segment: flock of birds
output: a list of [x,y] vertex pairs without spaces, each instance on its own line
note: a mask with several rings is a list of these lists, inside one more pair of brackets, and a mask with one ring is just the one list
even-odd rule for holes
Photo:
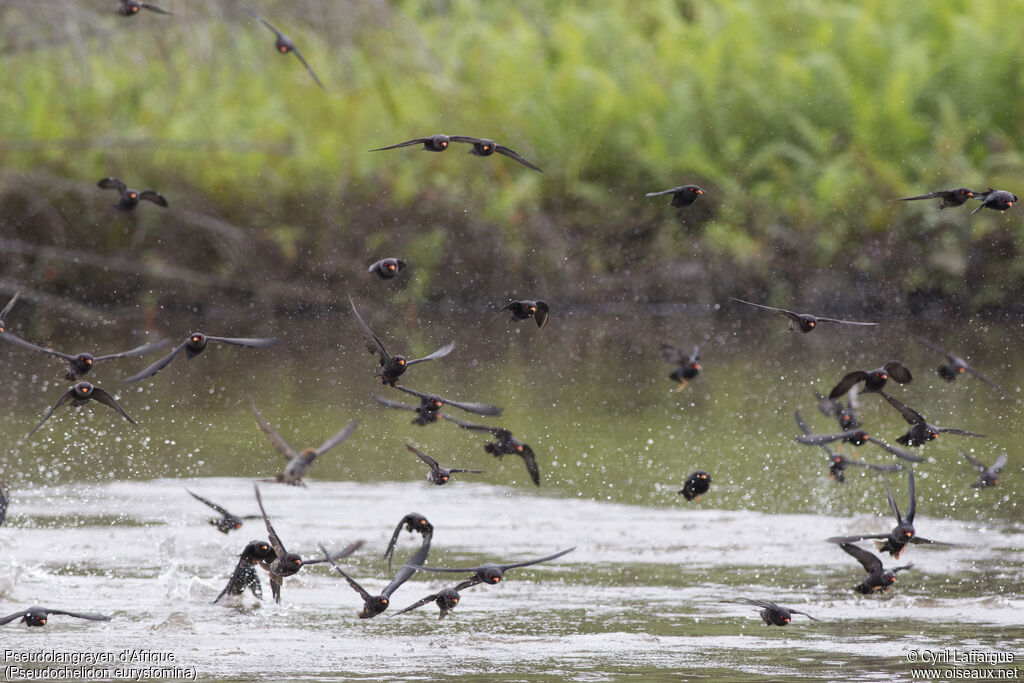
[[[874,539],[878,551],[899,558],[911,544],[951,545],[917,536],[914,524],[917,508],[913,465],[926,459],[906,449],[919,447],[945,433],[973,437],[983,436],[963,429],[937,426],[884,390],[890,379],[901,385],[912,381],[911,371],[900,361],[890,361],[877,369],[848,371],[827,396],[818,395],[820,412],[838,421],[840,432],[813,434],[797,412],[798,443],[823,449],[829,457],[829,477],[843,483],[847,466],[856,466],[879,472],[896,526],[887,534],[863,534],[828,538],[860,563],[868,576],[853,589],[863,594],[889,591],[899,572],[912,568],[910,564],[886,569],[879,557],[856,543]],[[269,541],[253,540],[244,546],[229,580],[214,602],[249,591],[262,599],[262,587],[257,568],[267,573],[275,602],[280,602],[283,582],[307,565],[327,564],[345,579],[363,602],[359,618],[373,618],[388,609],[392,594],[418,571],[460,575],[459,581],[396,612],[395,616],[434,602],[443,618],[460,602],[462,591],[481,584],[497,585],[510,570],[555,560],[575,550],[571,547],[539,558],[505,564],[489,563],[473,567],[447,568],[427,565],[433,531],[431,523],[419,513],[406,514],[395,528],[384,555],[389,568],[402,530],[422,536],[421,544],[378,595],[369,593],[337,563],[361,549],[361,539],[333,553],[321,545],[312,560],[287,550],[265,509],[258,484],[253,491],[261,515],[240,517],[193,491],[187,492],[219,515],[208,522],[224,535],[241,528],[245,519],[263,519]],[[455,400],[402,386],[399,381],[411,366],[447,356],[455,348],[452,342],[419,359],[392,354],[365,322],[350,297],[352,319],[367,351],[375,356],[380,383],[419,400],[411,405],[372,393],[373,400],[385,407],[415,413],[412,423],[421,427],[444,419],[465,430],[491,435],[483,449],[498,458],[511,454],[521,458],[533,483],[540,486],[540,471],[534,450],[504,427],[466,422],[441,411],[445,405],[473,414],[494,417],[502,412],[497,406]],[[51,355],[68,364],[64,378],[73,383],[27,435],[32,436],[64,405],[81,406],[93,401],[104,404],[130,422],[136,424],[110,392],[85,380],[96,364],[143,355],[172,345],[165,339],[122,352],[102,355],[66,353],[33,344],[8,332],[5,321],[18,299],[17,293],[0,313],[0,339],[23,349]],[[252,410],[257,425],[284,460],[283,472],[263,481],[304,486],[303,478],[317,458],[346,441],[359,426],[354,419],[316,448],[296,449],[280,436],[253,403]],[[509,147],[486,138],[435,134],[369,150],[375,152],[421,145],[422,151],[443,152],[454,142],[470,145],[469,153],[478,156],[503,155],[536,172],[543,170]],[[183,352],[189,360],[202,353],[210,343],[248,348],[267,347],[278,343],[278,339],[219,337],[194,331],[156,362],[123,381],[136,382],[154,377]],[[910,429],[896,440],[900,447],[871,436],[859,426],[858,397],[877,393],[905,419]],[[939,209],[962,206],[972,199],[981,202],[972,214],[984,208],[1005,212],[1017,202],[1016,194],[991,188],[983,192],[958,188],[902,198],[897,201],[940,199]],[[776,314],[787,321],[787,331],[810,333],[821,323],[866,327],[877,323],[828,318],[736,299],[737,303]],[[666,361],[678,366],[669,376],[682,390],[702,369],[697,345],[690,352],[663,342],[660,349]],[[99,187],[118,191],[118,211],[132,212],[142,200],[167,208],[168,202],[157,190],[134,190],[116,176],[99,180]],[[963,360],[922,338],[918,340],[947,359],[937,372],[949,382],[966,373],[971,374],[1012,400],[1019,400]],[[541,331],[549,322],[551,307],[543,300],[512,301],[499,309],[489,325],[507,312],[513,322],[533,319]],[[0,625],[18,620],[30,626],[43,626],[52,614],[92,620],[110,620],[109,616],[33,606],[0,619]],[[818,621],[805,612],[760,599],[742,598],[728,600],[757,608],[765,624],[786,626],[796,613]],[[443,466],[432,456],[408,444],[406,448],[429,468],[427,478],[433,485],[445,485],[453,474],[482,474],[481,470]],[[241,8],[275,34],[275,48],[282,54],[294,53],[319,87],[325,87],[292,40],[248,7]],[[879,464],[850,459],[840,453],[843,443],[856,447],[869,443],[879,446],[902,462]],[[1000,472],[1007,464],[1005,452],[990,466],[961,451],[979,477],[972,487],[998,486]],[[647,194],[648,198],[671,194],[671,206],[684,210],[704,195],[704,189],[692,184]],[[687,500],[697,500],[711,489],[712,475],[700,469],[689,476],[680,492]],[[909,502],[902,514],[883,475],[907,470]],[[384,279],[396,278],[407,264],[402,258],[388,257],[371,264],[368,271]],[[173,14],[150,3],[119,0],[116,13],[131,17],[144,10],[167,15]],[[0,525],[6,516],[8,493],[0,481]],[[834,452],[830,444],[841,443]]]

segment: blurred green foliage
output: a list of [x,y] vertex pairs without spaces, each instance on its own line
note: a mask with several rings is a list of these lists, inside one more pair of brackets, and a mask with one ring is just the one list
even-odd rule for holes
[[[1024,35],[1012,23],[1024,10],[1024,0],[942,0],[898,7],[889,2],[644,0],[479,2],[253,1],[252,6],[293,39],[328,88],[321,92],[294,57],[274,54],[273,35],[230,3],[166,2],[177,18],[147,13],[128,19],[71,1],[0,5],[0,164],[5,169],[0,221],[4,234],[68,247],[85,231],[92,246],[232,276],[275,267],[282,282],[345,282],[381,255],[399,255],[425,270],[410,281],[416,296],[477,300],[516,288],[558,293],[562,299],[687,300],[708,303],[733,293],[776,303],[841,303],[844,308],[900,309],[935,300],[947,309],[998,311],[1019,306],[1024,289],[1019,212],[967,214],[977,205],[938,212],[935,202],[894,203],[895,197],[952,187],[1020,189]],[[143,237],[103,211],[111,198],[89,186],[104,175],[124,175],[135,187],[159,187],[173,205]],[[503,157],[471,158],[458,144],[444,154],[421,154],[414,148],[372,153],[367,150],[438,132],[495,138],[545,168],[542,176]],[[213,215],[239,228],[253,255],[226,260],[225,253],[179,232],[178,206]],[[643,193],[692,182],[706,188],[705,197],[681,214]],[[18,193],[44,193],[66,224],[60,230]],[[26,278],[30,265],[7,255],[4,272]]]

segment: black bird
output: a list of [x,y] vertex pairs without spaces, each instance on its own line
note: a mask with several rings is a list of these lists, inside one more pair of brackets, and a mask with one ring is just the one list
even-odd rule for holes
[[[391,408],[411,411],[416,413],[416,417],[412,420],[412,424],[423,426],[435,423],[440,415],[439,411],[433,408],[433,402],[421,402],[419,406],[414,406],[390,400],[375,394],[371,394],[371,397],[378,403],[383,406]],[[440,407],[440,401],[438,401],[436,406]],[[403,388],[399,386],[395,388]]]
[[484,473],[480,470],[456,468],[443,468],[435,459],[410,445],[407,445],[407,449],[416,455],[431,468],[426,479],[436,485],[443,485],[447,483],[451,475],[457,473]]
[[239,346],[249,348],[258,348],[272,346],[281,342],[275,338],[229,338],[210,336],[197,332],[193,332],[180,344],[176,347],[166,356],[137,374],[124,380],[126,382],[135,382],[154,375],[171,363],[178,354],[184,350],[189,360],[203,352],[209,342]]
[[68,354],[29,343],[11,334],[5,334],[0,338],[8,342],[26,349],[41,352],[56,357],[68,363],[68,368],[65,374],[65,379],[74,381],[84,376],[98,363],[110,360],[142,355],[151,351],[166,347],[170,342],[166,340],[146,344],[124,352],[99,356],[94,356],[90,353]]
[[844,431],[854,430],[861,426],[858,418],[859,408],[859,403],[857,399],[858,391],[855,385],[848,393],[848,405],[844,407],[840,400],[829,398],[819,393],[815,392],[818,402],[819,411],[825,416],[834,418],[838,421],[840,428]]
[[440,408],[447,404],[471,413],[486,416],[496,416],[501,414],[502,408],[493,405],[477,403],[453,401],[435,394],[426,394],[401,386],[395,386],[399,390],[419,398],[421,402],[419,407],[420,411],[434,413],[434,421]]
[[908,432],[897,439],[900,444],[913,447],[920,446],[929,441],[937,438],[940,433],[948,433],[965,436],[984,437],[983,435],[956,428],[945,428],[930,424],[916,411],[884,392],[879,392],[904,418],[912,427]]
[[965,372],[969,373],[998,391],[1008,398],[1020,402],[1019,398],[1013,396],[1007,391],[976,369],[967,364],[964,360],[924,338],[914,335],[915,339],[937,353],[946,356],[947,362],[938,366],[937,371],[940,376],[948,382],[952,382]]
[[671,200],[670,205],[677,208],[680,208],[691,205],[705,192],[699,186],[693,185],[685,185],[663,191],[648,193],[644,196],[649,197],[661,196],[670,194],[673,195]]
[[442,152],[449,148],[451,138],[443,134],[437,134],[430,136],[417,138],[385,147],[374,149],[369,151],[382,151],[411,146],[419,144],[423,144],[422,151]]
[[889,570],[885,570],[881,559],[869,551],[849,543],[839,543],[840,547],[846,552],[858,560],[869,575],[865,580],[853,589],[862,594],[869,594],[877,592],[886,592],[896,580],[896,573],[912,568],[913,564],[896,567]]
[[[978,473],[978,480],[971,485],[972,488],[981,488],[1000,485],[999,474],[1004,468],[1008,458],[1006,453],[1004,452],[998,457],[991,467],[987,466],[979,460],[970,455],[964,451],[960,450],[961,455],[972,465],[974,466]],[[2,512],[0,512],[0,523],[2,523]]]
[[434,529],[431,523],[423,516],[417,513],[409,513],[402,518],[396,527],[394,531],[384,555],[388,562],[388,568],[390,572],[393,554],[396,544],[403,526],[404,525],[406,531],[413,533],[420,533],[422,537],[421,545],[425,546],[429,546],[431,542]]
[[0,479],[0,526],[2,526],[5,521],[9,498],[9,493],[3,481]]
[[390,603],[390,597],[394,591],[412,576],[416,570],[412,565],[419,565],[426,560],[429,550],[429,542],[425,542],[411,557],[408,563],[403,565],[398,571],[393,580],[376,596],[370,594],[358,583],[342,570],[326,552],[321,545],[320,549],[324,552],[325,561],[329,561],[334,569],[344,577],[349,584],[364,600],[363,608],[358,614],[361,619],[372,618],[386,610]]
[[114,409],[132,424],[136,424],[119,405],[111,394],[103,389],[88,382],[82,381],[69,388],[61,397],[55,405],[51,408],[38,425],[31,430],[27,436],[31,437],[50,417],[62,405],[71,399],[73,406],[80,406],[91,400],[95,400]]
[[258,487],[254,484],[255,495],[263,517],[273,551],[273,557],[268,553],[263,554],[266,559],[259,560],[261,565],[269,574],[273,596],[276,603],[280,603],[280,592],[284,578],[295,574],[304,566],[326,562],[332,559],[340,559],[352,554],[362,546],[363,540],[356,541],[337,553],[328,556],[328,559],[316,559],[304,561],[298,554],[287,552],[266,514]]
[[786,626],[791,622],[793,614],[800,614],[814,621],[820,621],[805,612],[796,609],[784,607],[770,601],[750,599],[748,598],[738,598],[724,602],[740,603],[751,605],[760,609],[760,615],[766,625]]
[[220,518],[212,518],[208,520],[209,524],[216,527],[222,533],[227,534],[231,531],[239,529],[243,526],[243,520],[252,519],[261,519],[261,516],[257,515],[237,516],[230,513],[223,507],[201,496],[186,488],[185,490],[192,496],[220,514]]
[[252,404],[252,409],[258,425],[278,452],[282,455],[286,462],[285,470],[273,479],[263,481],[274,481],[291,485],[306,486],[302,480],[311,465],[316,458],[349,438],[358,426],[360,421],[352,419],[343,429],[328,439],[318,448],[305,448],[301,452],[295,449],[283,439],[263,417],[256,407]]
[[492,140],[465,136],[454,135],[449,138],[452,142],[468,143],[472,146],[469,153],[477,156],[486,157],[498,153],[510,158],[529,168],[543,173],[542,169],[530,162],[513,150]]
[[55,609],[39,606],[33,606],[25,610],[0,618],[0,625],[6,624],[20,618],[21,622],[31,627],[43,627],[47,622],[50,614],[63,615],[84,619],[96,621],[110,621],[112,617],[96,614],[87,614]]
[[494,323],[506,311],[510,311],[512,315],[512,320],[517,321],[526,320],[532,317],[535,319],[538,328],[543,329],[546,325],[548,321],[550,308],[548,304],[542,300],[530,301],[525,300],[523,301],[512,301],[499,310],[497,314],[486,323],[485,328]]
[[709,474],[703,471],[694,471],[688,478],[685,483],[683,488],[678,493],[683,495],[688,500],[699,500],[701,495],[708,491],[712,480]]
[[402,375],[409,366],[426,361],[434,360],[448,355],[455,347],[454,341],[426,356],[418,359],[408,359],[403,356],[394,356],[390,355],[378,337],[374,334],[363,320],[350,297],[350,302],[357,328],[364,339],[365,348],[372,354],[376,354],[379,359],[381,383],[396,387],[398,377]]
[[1018,197],[1010,192],[989,188],[986,192],[977,194],[981,201],[981,205],[970,214],[973,215],[983,208],[988,208],[999,211],[1003,213],[1010,208],[1018,201]]
[[680,366],[670,374],[669,378],[679,383],[679,392],[686,387],[689,380],[697,376],[703,367],[699,362],[699,348],[695,343],[692,354],[688,354],[682,349],[661,341],[660,348],[663,356],[666,361]]
[[293,42],[289,37],[284,34],[262,17],[246,7],[239,5],[244,11],[262,23],[276,35],[276,39],[275,46],[279,53],[284,54],[292,53],[296,56],[319,87],[326,89]]
[[933,192],[926,194],[900,198],[894,201],[911,201],[937,198],[941,200],[938,208],[942,209],[961,206],[966,203],[968,199],[973,198],[980,194],[967,188],[961,187],[949,190],[945,190]]
[[0,312],[0,334],[6,331],[6,324],[4,320],[11,311],[16,303],[20,295],[20,291],[17,291]]
[[817,324],[823,322],[849,325],[868,326],[877,326],[879,323],[853,321],[821,317],[805,313],[798,313],[785,309],[772,307],[754,303],[733,297],[729,297],[734,301],[769,311],[788,320],[788,325],[786,331],[795,331],[803,333],[808,333],[814,330]]
[[862,381],[865,385],[861,393],[875,393],[880,392],[890,378],[900,384],[906,384],[911,382],[913,378],[908,368],[898,361],[888,361],[883,367],[870,371],[857,370],[846,374],[832,390],[829,394],[829,398],[836,399],[845,394]]
[[368,272],[375,273],[382,279],[392,279],[407,265],[404,260],[396,258],[386,258],[376,262],[369,267]]
[[460,592],[465,589],[480,584],[475,577],[464,581],[451,588],[446,588],[436,593],[431,594],[407,607],[389,616],[396,616],[416,609],[433,601],[440,609],[439,619],[443,619],[450,612],[455,608],[461,599]]
[[916,500],[913,469],[908,469],[908,492],[909,502],[905,517],[901,515],[890,489],[887,481],[883,480],[889,505],[896,519],[897,525],[887,534],[871,534],[828,538],[828,542],[841,543],[851,543],[867,539],[883,539],[876,543],[879,551],[889,553],[897,560],[909,544],[922,544],[953,545],[948,543],[934,541],[917,536],[913,523],[916,512]]
[[135,0],[119,0],[118,5],[115,12],[123,16],[133,16],[139,13],[142,8],[160,14],[171,15],[174,14],[157,6]]
[[247,544],[240,555],[235,569],[227,585],[212,602],[216,603],[226,595],[241,595],[248,588],[256,598],[262,599],[262,586],[256,571],[256,565],[261,564],[268,567],[277,557],[268,542],[255,540]]
[[[835,434],[811,434],[798,415],[798,424],[805,433],[796,437],[796,441],[803,444],[822,446],[829,443],[842,440],[858,447],[869,442],[879,446],[897,457],[910,462],[924,462],[926,459],[903,449],[891,445],[881,440],[870,436],[865,430],[857,429]],[[848,464],[860,464],[850,460]],[[884,471],[889,471],[888,468],[880,468]]]
[[163,207],[168,207],[168,203],[164,197],[154,190],[148,190],[140,191],[128,188],[124,181],[115,177],[108,177],[98,181],[98,186],[104,189],[116,189],[120,195],[119,203],[114,205],[119,211],[128,212],[134,209],[141,200],[146,200]]
[[[840,483],[845,482],[845,469],[849,466],[858,466],[885,472],[898,471],[903,469],[902,464],[878,465],[866,463],[848,458],[835,452],[824,443],[818,443],[817,445],[825,451],[829,458],[830,464],[828,476]],[[805,436],[813,436],[801,417],[799,412],[795,413],[798,426]],[[906,455],[917,459],[918,457],[901,450]],[[924,462],[924,457],[919,459]]]
[[488,432],[495,436],[496,442],[485,444],[484,448],[486,452],[490,453],[501,460],[503,455],[510,454],[518,455],[522,458],[530,476],[535,485],[540,486],[540,475],[535,454],[530,446],[515,439],[510,431],[504,428],[473,424],[461,421],[441,412],[442,417],[456,424],[464,429]]
[[[443,573],[471,573],[475,575],[471,578],[477,583],[485,583],[491,585],[497,584],[503,579],[504,573],[511,569],[524,567],[553,560],[566,554],[576,549],[575,546],[551,555],[536,559],[520,562],[500,565],[491,563],[469,568],[449,568],[427,567],[410,560],[407,566],[415,570],[419,570]],[[461,584],[466,588],[465,583]]]

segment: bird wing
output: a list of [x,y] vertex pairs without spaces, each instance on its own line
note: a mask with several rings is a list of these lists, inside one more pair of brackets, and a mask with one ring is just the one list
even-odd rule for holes
[[304,565],[324,563],[332,560],[335,561],[349,556],[363,546],[364,542],[363,540],[358,540],[350,544],[341,550],[329,555],[330,560],[326,558],[320,559],[321,558],[305,560],[303,562]]
[[502,428],[475,424],[462,421],[444,413],[438,413],[443,418],[454,423],[463,429],[488,432],[495,436],[499,436],[499,432],[506,431]]
[[915,481],[914,470],[912,468],[908,470],[908,491],[909,501],[906,516],[906,522],[913,523],[916,513],[916,504]]
[[986,435],[975,433],[965,430],[957,428],[953,428],[935,427],[936,431],[943,433],[947,433],[959,435],[976,437],[980,437],[984,438]]
[[550,306],[545,302],[539,300],[535,302],[536,310],[534,314],[535,319],[539,328],[542,329],[546,326],[549,318]]
[[998,391],[1008,398],[1011,398],[1019,403],[1020,399],[1014,396],[976,369],[965,363],[963,363],[965,370],[991,387]]
[[433,137],[421,137],[396,144],[371,150],[369,151],[382,151],[421,144],[424,144],[430,141]]
[[960,449],[959,451],[962,456],[980,472],[984,472],[988,469],[986,465],[981,461]]
[[863,462],[847,458],[844,458],[844,462],[849,465],[865,467],[876,471],[889,472],[894,472],[903,470],[904,466],[898,463],[888,464],[890,465],[880,465]]
[[555,559],[575,550],[576,546],[560,551],[551,555],[536,559],[522,562],[503,565],[499,565],[499,566],[503,572],[512,569],[549,561]]
[[735,598],[737,599],[726,600],[722,602],[729,602],[746,604],[754,606],[758,608],[776,610],[779,606],[772,602],[768,601],[746,598]]
[[840,544],[843,543],[854,543],[862,540],[875,539],[885,539],[889,538],[889,534],[864,534],[860,535],[832,537],[826,539],[827,542]]
[[168,339],[158,341],[146,344],[124,352],[95,357],[93,363],[114,359],[142,355],[151,351],[166,347],[171,343]]
[[754,303],[733,297],[730,297],[731,300],[769,311],[795,322],[799,323],[800,320],[799,315],[792,311],[785,309],[777,308]]
[[795,417],[798,427],[804,435],[811,435],[810,429],[803,420],[798,410],[795,413]]
[[407,449],[411,452],[415,454],[433,470],[437,470],[440,467],[438,462],[432,457],[408,444],[407,445]]
[[338,445],[350,437],[359,425],[358,419],[353,419],[340,431],[325,441],[317,450],[317,455],[321,455],[332,448]]
[[285,547],[276,533],[265,511],[262,501],[261,495],[258,487],[254,484],[255,495],[268,533],[270,541],[278,558],[283,558],[287,553]]
[[166,199],[159,193],[153,190],[144,190],[139,193],[138,199],[142,200],[146,200],[163,207],[168,207],[169,205]]
[[801,443],[811,445],[821,445],[848,438],[858,434],[860,430],[850,430],[845,432],[836,434],[806,434],[797,436],[796,440]]
[[[415,412],[418,408],[416,407],[393,401],[379,396],[375,394],[371,394],[371,397],[380,404],[387,407],[407,410]],[[400,386],[395,388],[403,388]]]
[[501,144],[495,144],[495,152],[511,158],[525,166],[532,169],[543,173],[542,169],[531,162],[530,162],[513,150]]
[[883,570],[883,564],[881,559],[869,551],[861,548],[850,543],[839,543],[840,547],[850,555],[857,559],[868,573],[872,574]]
[[833,323],[850,325],[869,326],[877,326],[879,323],[871,322],[863,322],[829,318],[827,317],[815,317],[816,321],[820,323],[821,322]]
[[151,4],[143,2],[140,2],[139,5],[143,8],[153,12],[168,15],[173,15],[173,13],[171,12]]
[[402,565],[391,582],[381,591],[381,595],[388,598],[396,589],[415,574],[416,570],[412,565],[422,565],[427,559],[430,547],[429,542],[425,542],[416,551],[405,564]]
[[63,615],[90,620],[99,621],[110,621],[112,617],[104,615],[87,613],[80,613],[57,609],[43,608],[47,614],[54,614]]
[[107,189],[116,189],[122,194],[126,192],[127,186],[121,179],[114,177],[109,177],[100,180],[97,184],[100,188]]
[[380,340],[370,329],[358,312],[351,297],[349,297],[351,307],[353,312],[356,325],[364,340],[364,344],[368,352],[378,355],[382,364],[390,359],[390,355]]
[[426,356],[421,358],[408,360],[406,362],[406,366],[408,366],[426,361],[434,360],[445,356],[451,353],[451,352],[455,347],[455,343],[452,342],[438,349]]
[[440,591],[427,596],[416,602],[398,611],[391,614],[392,617],[406,612],[411,611],[436,600],[440,596]]
[[540,486],[540,474],[535,455],[531,447],[525,444],[522,444],[523,450],[517,453],[523,460],[532,480],[536,486]]
[[291,50],[303,65],[316,83],[322,89],[326,91],[325,87],[297,48],[293,48]]
[[899,361],[888,361],[883,367],[891,379],[901,384],[906,384],[912,381],[913,377],[909,369]]
[[460,468],[450,468],[449,471],[451,473],[485,473],[481,470],[468,469]]
[[790,612],[796,614],[800,614],[807,617],[812,620],[817,622],[820,621],[807,613],[800,610],[795,609],[791,608],[787,608]]
[[944,191],[938,191],[920,195],[899,198],[894,201],[907,201],[928,199],[942,197],[948,193]]
[[451,135],[453,136],[448,136],[450,141],[472,144],[473,145],[488,142],[487,140],[469,136]]
[[23,610],[16,613],[0,618],[0,625],[6,624],[17,619],[25,617],[26,611],[27,610]]
[[334,570],[341,574],[347,581],[352,588],[366,601],[370,600],[375,596],[371,596],[362,586],[343,571],[335,562],[330,555],[322,545],[318,546],[324,555],[324,561],[329,562]]
[[647,197],[653,197],[666,195],[670,194],[674,194],[678,192],[682,189],[682,186],[674,188],[668,190],[649,193],[644,194]]
[[207,335],[206,337],[209,342],[214,342],[223,344],[227,344],[252,348],[267,347],[279,344],[280,340],[276,338],[228,338],[211,336]]
[[231,516],[227,510],[221,506],[201,496],[186,488],[186,491],[196,499],[205,504],[219,513],[224,516]]
[[845,394],[858,383],[867,379],[869,375],[866,371],[859,370],[847,373],[831,391],[827,397],[835,400]]
[[30,437],[48,420],[57,409],[75,395],[74,388],[69,388],[60,398],[56,404],[52,407],[50,409],[38,425],[29,432],[27,436]]
[[[897,524],[902,524],[903,520],[900,514],[898,507],[892,494],[887,480],[883,480],[889,506],[897,521]],[[911,472],[911,478],[912,476],[912,470]]]
[[664,342],[660,342],[659,347],[664,358],[668,363],[679,364],[689,359],[683,349]]
[[997,474],[1004,469],[1007,463],[1008,457],[1006,452],[1002,452],[998,457],[991,467],[987,470],[992,474]]
[[891,396],[884,392],[879,392],[903,417],[910,425],[926,424],[925,419],[917,412]]
[[948,358],[950,356],[949,352],[932,342],[932,341],[917,335],[910,335],[913,339],[926,346],[933,351]]
[[959,547],[959,544],[944,542],[936,541],[925,538],[919,536],[915,536],[906,542],[913,544],[931,544],[952,547]]
[[283,38],[284,36],[280,31],[264,18],[243,5],[239,5],[241,9],[258,20],[271,30],[278,38]]
[[391,562],[394,550],[402,528],[406,522],[407,516],[400,521],[396,527],[383,556],[388,560],[388,569],[391,570]]
[[20,290],[18,290],[0,312],[0,321],[7,316],[13,308],[20,296]]
[[[502,408],[488,404],[454,401],[441,397],[442,403],[459,408],[465,411],[485,416],[496,416],[502,414]],[[402,387],[396,387],[401,389]]]
[[867,440],[881,447],[892,454],[906,461],[918,463],[926,461],[926,458],[919,456],[904,449],[891,445],[884,441],[873,437],[868,436]]
[[274,447],[284,458],[287,463],[297,458],[301,455],[277,433],[273,428],[263,417],[253,402],[251,406],[255,418],[260,428]]
[[123,380],[125,382],[135,382],[154,375],[164,368],[182,351],[187,347],[188,339],[173,349],[170,353],[137,374]]
[[0,338],[8,342],[26,349],[42,352],[62,359],[68,361],[74,360],[74,356],[32,344],[9,333],[0,336]]

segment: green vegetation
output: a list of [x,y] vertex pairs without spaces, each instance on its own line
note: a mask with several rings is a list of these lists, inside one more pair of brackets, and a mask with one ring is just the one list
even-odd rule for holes
[[[962,185],[1020,191],[1024,36],[1008,26],[1024,9],[1024,0],[939,1],[904,9],[882,2],[625,0],[489,2],[254,2],[255,8],[291,36],[329,89],[322,93],[293,57],[273,54],[273,36],[230,3],[165,2],[178,18],[147,14],[128,19],[71,2],[0,7],[0,156],[3,235],[30,242],[80,248],[124,255],[145,263],[182,266],[266,293],[268,268],[280,295],[337,300],[333,287],[355,278],[373,258],[390,252],[421,262],[414,293],[474,301],[521,288],[557,292],[561,298],[720,301],[725,295],[765,291],[771,303],[794,301],[904,311],[910,302],[941,301],[948,309],[992,311],[1018,306],[1024,287],[1020,213],[967,215],[977,205],[939,212],[934,203],[893,204],[894,197]],[[493,137],[545,168],[542,176],[501,157],[475,159],[454,146],[447,154],[422,154],[411,148],[370,154],[367,150],[436,131]],[[112,174],[164,192],[173,205],[169,213],[143,205],[133,224],[104,210],[111,198],[94,188],[95,179]],[[691,181],[705,187],[706,197],[682,214],[642,194]],[[145,290],[172,287],[162,275],[148,275],[117,290],[124,301],[143,301]],[[36,255],[5,254],[4,277],[28,279],[38,266]],[[73,281],[76,265],[61,262],[53,279]]]

